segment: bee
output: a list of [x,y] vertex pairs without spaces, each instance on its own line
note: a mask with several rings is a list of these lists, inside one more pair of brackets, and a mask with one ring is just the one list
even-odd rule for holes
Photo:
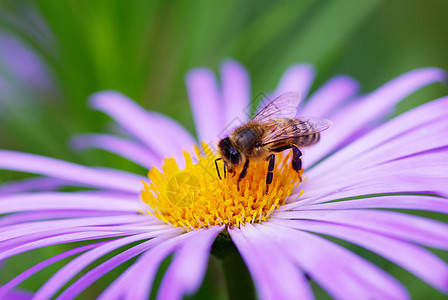
[[290,149],[293,151],[292,160],[292,168],[298,173],[302,169],[301,148],[310,146],[315,144],[319,141],[321,132],[327,129],[332,125],[331,121],[325,119],[313,117],[295,117],[301,98],[299,93],[291,92],[286,92],[270,102],[263,108],[248,122],[235,129],[227,136],[218,142],[218,151],[220,158],[215,159],[215,164],[219,178],[221,179],[217,162],[219,160],[223,160],[224,164],[224,176],[226,176],[226,171],[235,176],[235,170],[238,166],[243,165],[242,171],[239,175],[237,182],[237,187],[239,191],[239,182],[246,176],[250,160],[256,161],[265,160],[269,161],[266,179],[266,195],[273,180],[273,172],[275,164],[275,154]]

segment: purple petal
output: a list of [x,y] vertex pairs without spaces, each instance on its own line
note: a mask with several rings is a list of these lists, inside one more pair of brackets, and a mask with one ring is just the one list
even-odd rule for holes
[[176,254],[164,276],[158,291],[158,298],[163,299],[181,299],[186,295],[193,295],[199,288],[207,268],[207,264],[209,259],[209,255],[211,247],[217,235],[222,231],[223,227],[216,226],[205,230],[187,240],[183,243],[182,247]]
[[[76,234],[83,233],[90,234],[98,234],[99,236],[108,235],[109,237],[126,236],[151,231],[163,232],[171,230],[168,228],[159,228],[163,226],[126,225],[122,225],[115,228],[112,226],[94,226],[76,227],[56,229],[46,230],[41,230],[31,234],[18,236],[14,238],[3,241],[0,244],[1,257],[15,255],[22,252],[31,250],[39,247],[40,243],[49,243],[53,241],[52,238],[61,238],[61,242],[65,237],[69,238],[72,237],[76,238]],[[55,243],[59,243],[58,239]]]
[[[23,244],[27,244],[48,238],[55,237],[72,233],[85,232],[111,232],[115,234],[120,233],[122,236],[135,234],[143,232],[154,231],[161,231],[170,230],[170,226],[156,222],[150,222],[156,218],[147,218],[148,220],[141,221],[142,219],[136,217],[136,222],[124,224],[119,224],[115,226],[105,225],[101,224],[97,225],[75,226],[74,223],[78,219],[58,220],[49,221],[36,222],[36,229],[31,228],[33,224],[20,224],[7,227],[2,235],[6,238],[0,242],[0,251],[4,251],[19,247]],[[48,229],[42,226],[44,224],[48,224]],[[79,220],[81,224],[84,220]],[[60,227],[56,226],[61,223]]]
[[334,77],[328,81],[314,93],[300,110],[300,115],[330,118],[341,104],[343,102],[351,98],[357,94],[359,87],[358,82],[348,76],[340,75]]
[[273,300],[275,296],[281,294],[276,291],[276,287],[271,280],[268,275],[265,268],[259,261],[263,261],[258,256],[254,255],[255,247],[249,243],[243,235],[240,229],[235,227],[228,230],[233,242],[237,248],[243,259],[253,279],[256,289],[258,295],[260,299],[267,299],[272,298]]
[[307,156],[308,165],[312,164],[332,152],[346,142],[350,137],[354,135],[362,129],[387,115],[390,110],[401,100],[413,92],[431,83],[444,80],[446,75],[442,70],[433,68],[426,68],[412,71],[398,77],[371,93],[359,100],[354,102],[350,105],[332,117],[333,125],[331,129],[323,133],[322,139],[319,144],[313,147],[313,151]]
[[[403,149],[403,156],[397,151],[389,151],[389,154],[384,153],[383,157],[378,156],[377,158],[378,164],[372,163],[369,164],[368,159],[364,162],[360,162],[360,166],[348,166],[346,170],[347,178],[355,176],[361,176],[366,175],[369,171],[383,177],[394,175],[396,176],[400,176],[412,175],[424,177],[448,177],[448,172],[440,162],[448,161],[448,142],[441,139],[438,141],[433,143],[430,141],[422,139],[421,142],[437,148],[426,149],[422,149],[418,146],[414,147],[422,152],[412,153]],[[358,171],[354,168],[362,169]],[[339,175],[336,170],[335,175]],[[436,147],[438,143],[440,147]],[[413,145],[412,143],[407,145]]]
[[240,229],[235,227],[229,230],[230,236],[241,254],[251,273],[258,292],[261,299],[313,299],[314,297],[311,289],[304,274],[293,265],[281,252],[275,244],[263,238],[257,228],[250,224],[247,224]]
[[258,225],[259,230],[264,233],[265,239],[275,242],[289,257],[289,259],[295,262],[302,268],[320,285],[332,296],[337,299],[408,299],[409,296],[404,288],[399,282],[379,268],[366,260],[338,245],[318,236],[298,230],[290,229],[286,227],[273,224],[270,222],[263,225]]
[[83,231],[72,233],[59,235],[39,240],[24,244],[8,250],[2,251],[0,254],[0,260],[25,252],[36,249],[59,244],[66,243],[98,239],[110,238],[119,236],[123,236],[123,232],[116,232],[110,231],[104,230],[106,231],[91,231],[87,232]]
[[[437,160],[446,161],[448,153],[448,123],[444,120],[440,120],[410,132],[408,132],[389,141],[368,152],[363,155],[353,159],[351,162],[347,162],[344,167],[345,172],[351,173],[351,170],[355,170],[360,168],[365,169],[383,164],[391,165],[396,164],[414,164],[424,160],[428,162]],[[447,174],[445,171],[441,173]],[[415,166],[416,170],[419,167]]]
[[83,185],[97,187],[106,188],[116,190],[121,190],[133,193],[137,193],[142,188],[141,181],[146,178],[134,174],[122,172],[118,173],[107,172],[102,170],[97,170],[87,167],[68,162],[42,156],[31,154],[5,150],[0,150],[0,169],[4,169],[34,173],[67,180]]
[[[89,218],[80,218],[44,221],[20,224],[2,227],[2,231],[0,233],[0,240],[4,241],[8,239],[15,238],[24,235],[31,234],[35,234],[41,231],[49,231],[53,229],[63,229],[80,227],[91,226],[97,226],[99,225],[104,226],[113,225],[114,230],[120,230],[122,229],[120,225],[129,224],[133,224],[147,220],[149,216],[139,215],[125,215],[123,216],[106,216],[100,217],[100,216]],[[159,224],[154,226],[162,226],[167,227],[168,225]]]
[[154,278],[161,263],[168,255],[180,247],[183,242],[193,237],[203,230],[199,229],[169,239],[160,243],[150,250],[146,252],[129,268],[100,295],[99,299],[148,299],[150,294]]
[[96,148],[102,149],[114,153],[149,169],[156,164],[156,165],[160,166],[161,158],[146,148],[136,143],[126,139],[111,135],[101,134],[86,134],[76,136],[72,141],[73,148],[77,149]]
[[3,241],[0,245],[0,250],[4,251],[15,248],[20,247],[21,244],[30,243],[47,238],[59,236],[72,233],[85,232],[111,232],[115,234],[120,233],[121,236],[125,236],[138,234],[147,232],[160,233],[169,232],[173,229],[166,224],[154,225],[133,224],[129,225],[107,226],[94,226],[69,227],[45,230],[46,229],[38,229],[33,233],[26,235],[17,235],[16,237]]
[[[309,202],[314,198],[313,202],[323,202],[328,201],[327,198],[335,199],[361,195],[385,193],[406,192],[416,192],[440,194],[441,195],[448,194],[448,186],[445,184],[448,179],[448,170],[440,161],[448,161],[448,147],[436,151],[426,152],[420,154],[389,162],[384,162],[376,166],[367,167],[359,166],[362,170],[338,169],[323,176],[310,176],[300,187],[305,193],[300,199],[300,203]],[[291,196],[290,200],[295,200]]]
[[34,299],[33,296],[32,292],[30,292],[22,290],[14,290],[9,292],[1,299],[10,300],[23,300]]
[[25,192],[32,191],[44,191],[48,190],[50,191],[55,190],[63,186],[73,185],[73,182],[66,181],[54,178],[40,177],[35,178],[29,178],[12,182],[3,183],[0,187],[0,194],[8,194]]
[[304,195],[300,198],[294,197],[290,197],[289,202],[295,201],[299,205],[307,204],[312,202],[317,203],[348,197],[371,194],[392,193],[402,192],[407,193],[411,192],[428,193],[443,195],[448,195],[448,186],[445,184],[448,179],[448,171],[446,167],[439,162],[448,160],[448,151],[444,150],[443,152],[430,152],[378,165],[358,171],[354,171],[346,170],[346,172],[334,171],[332,176],[320,176],[316,178],[313,177],[303,183],[300,188],[305,191]]
[[[98,279],[124,262],[162,243],[168,238],[172,238],[182,232],[183,230],[176,228],[171,235],[157,237],[126,250],[115,256],[89,271],[84,275],[82,276],[65,290],[59,297],[63,299],[73,299],[80,293]],[[109,299],[120,298],[119,294],[115,294],[113,298],[112,295]],[[128,271],[134,267],[132,266],[124,272],[129,275]]]
[[[175,246],[170,243],[171,247],[156,247],[161,244],[164,245],[163,241],[154,239],[144,243],[147,249],[151,250],[144,252],[132,266],[127,268],[119,277],[106,288],[98,298],[110,300],[117,299],[124,299],[125,294],[132,291],[136,280],[140,280],[142,276],[145,276],[145,280],[148,280],[149,284],[143,288],[143,293],[149,296],[152,285],[152,282],[157,272],[160,263],[174,250]],[[111,264],[109,260],[89,272],[67,289],[71,296],[75,296],[76,294],[70,291],[73,289],[79,290],[83,289],[94,281],[113,268],[115,264]],[[146,299],[144,298],[132,298],[128,297],[128,299]]]
[[147,112],[130,99],[119,93],[111,91],[105,91],[93,95],[91,99],[91,104],[94,108],[104,112],[112,117],[131,134],[137,138],[160,155],[164,155],[168,157],[181,155],[183,147],[192,147],[194,144],[194,140],[189,133],[173,120],[165,116],[152,112]]
[[[328,235],[342,239],[361,246],[386,258],[417,276],[441,291],[448,292],[448,267],[445,262],[429,251],[421,247],[385,236],[362,230],[355,228],[315,221],[299,220],[281,222],[282,225],[297,229],[311,231],[320,234]],[[275,223],[280,224],[279,220]]]
[[329,182],[327,186],[316,187],[307,192],[309,189],[309,185],[303,185],[305,192],[302,196],[291,196],[288,200],[288,205],[284,206],[284,210],[290,207],[296,207],[301,209],[307,205],[327,202],[350,197],[356,197],[375,194],[396,193],[422,193],[439,194],[443,195],[448,193],[446,182],[447,178],[417,176],[413,175],[388,175],[381,178],[377,178],[361,180],[354,180],[344,185],[339,183],[333,184]]
[[[55,219],[74,218],[81,217],[104,216],[104,211],[94,211],[72,210],[46,210],[40,211],[24,212],[17,214],[11,214],[4,216],[0,217],[0,227],[5,226],[24,223],[32,221],[47,219]],[[108,216],[118,215],[122,215],[122,213],[116,212],[115,214],[112,212],[108,212]]]
[[187,91],[190,99],[190,103],[196,126],[196,130],[198,134],[199,140],[212,145],[217,139],[218,135],[223,129],[222,105],[220,98],[217,81],[215,76],[212,71],[204,68],[199,68],[188,72],[186,79]]
[[[65,237],[71,234],[86,233],[90,232],[91,233],[100,232],[100,236],[101,235],[106,232],[111,232],[113,236],[125,236],[130,234],[121,230],[113,230],[109,228],[100,227],[95,227],[71,228],[55,229],[45,231],[39,231],[33,234],[19,236],[15,238],[10,239],[0,242],[0,248],[1,254],[2,259],[31,250],[36,249],[35,247],[36,243],[42,242],[43,243],[51,242],[51,239],[57,237]],[[47,244],[43,245],[47,247]],[[40,246],[37,246],[38,249]]]
[[0,36],[0,60],[2,65],[2,69],[4,69],[14,77],[13,80],[18,80],[23,89],[24,86],[29,88],[41,90],[50,90],[54,89],[51,81],[51,77],[45,65],[31,48],[30,48],[25,44],[11,35],[6,35],[2,33]]
[[19,194],[3,196],[2,195],[0,203],[0,213],[8,213],[24,211],[43,210],[77,209],[105,211],[136,212],[138,210],[140,203],[138,203],[136,198],[131,196],[125,197],[121,195],[113,197],[107,194],[105,195],[90,193],[76,192],[61,193],[63,192],[49,192],[45,193],[40,193]]
[[305,99],[311,86],[313,82],[315,74],[314,70],[312,66],[307,64],[298,64],[292,66],[287,69],[280,80],[274,93],[274,98],[286,92],[300,92]]
[[[97,280],[124,262],[129,260],[145,251],[149,249],[161,241],[161,238],[153,238],[129,249],[128,249],[109,259],[103,263],[89,271],[84,275],[82,276],[67,288],[58,298],[63,299],[73,299],[77,296],[83,291]],[[110,297],[109,299],[118,299],[117,295],[113,295],[117,298]]]
[[[114,240],[93,249],[77,257],[56,272],[36,293],[35,297],[42,299],[49,299],[71,279],[84,269],[86,267],[101,257],[117,249],[135,242],[152,238],[159,236],[165,235],[166,233],[161,234],[160,232],[148,232]],[[171,228],[170,233],[173,233],[173,228]],[[132,257],[128,257],[128,259]]]
[[250,80],[249,75],[244,67],[234,60],[225,60],[221,67],[221,74],[222,96],[224,103],[225,112],[224,125],[228,127],[229,125],[237,122],[244,123],[248,121],[250,114]]
[[77,254],[93,248],[105,243],[103,242],[98,243],[86,245],[66,251],[50,258],[36,265],[22,273],[17,276],[5,284],[0,288],[0,298],[4,299],[3,297],[5,294],[28,278],[32,276],[36,273],[57,262],[64,259]]
[[[426,132],[426,136],[423,134],[415,133],[413,138],[410,134],[387,143],[387,146],[381,147],[377,150],[372,151],[350,164],[347,164],[347,170],[358,168],[361,164],[365,169],[371,166],[378,167],[375,165],[386,164],[389,166],[395,164],[413,164],[424,160],[428,162],[440,159],[443,159],[440,161],[446,161],[446,157],[448,154],[448,122],[446,123],[437,123],[441,126],[425,126],[421,131]],[[444,131],[438,131],[440,127]],[[448,174],[442,171],[441,174]]]
[[343,209],[378,208],[401,209],[421,210],[430,211],[448,214],[448,199],[439,197],[415,195],[396,195],[392,196],[384,196],[362,199],[348,200],[314,205],[302,206],[298,208],[301,210],[325,210],[334,209],[338,210]]
[[[411,138],[420,134],[421,139],[421,132],[428,126],[440,126],[439,124],[444,122],[448,115],[448,97],[443,97],[413,109],[393,119],[358,139],[344,148],[343,151],[338,152],[325,160],[325,164],[319,164],[309,172],[313,174],[322,174],[331,170],[335,170],[339,166],[356,161],[357,158],[362,157],[366,154],[380,149],[383,145],[387,147],[388,143],[398,138],[407,137]],[[415,146],[420,147],[426,143],[418,143],[412,147],[407,146],[405,150],[411,149]]]
[[[153,121],[156,126],[155,127],[168,137],[168,138],[174,145],[179,150],[193,151],[194,147],[197,143],[194,137],[180,124],[174,120],[162,114],[151,111],[148,111],[147,113]],[[175,157],[182,157],[182,151],[179,151],[180,155],[175,155]],[[168,153],[162,153],[166,157]]]
[[391,237],[402,239],[439,249],[448,249],[448,225],[441,222],[421,217],[397,212],[368,210],[351,209],[349,210],[340,210],[322,211],[318,210],[310,211],[287,211],[281,213],[277,212],[272,215],[272,218],[281,219],[305,219],[331,222],[337,224],[347,225],[381,234],[385,234]]

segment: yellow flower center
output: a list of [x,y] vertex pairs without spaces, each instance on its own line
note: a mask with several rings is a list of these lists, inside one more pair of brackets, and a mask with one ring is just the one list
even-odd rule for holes
[[222,160],[218,162],[222,179],[219,179],[215,165],[216,156],[207,145],[203,143],[204,155],[197,146],[196,149],[198,160],[194,164],[189,153],[184,152],[186,168],[181,171],[173,158],[165,159],[162,172],[154,168],[147,173],[151,184],[144,183],[144,190],[142,190],[142,200],[151,207],[146,212],[174,226],[181,226],[189,230],[217,225],[238,226],[250,223],[266,221],[270,214],[282,205],[291,192],[300,182],[300,176],[291,168],[291,154],[284,155],[280,152],[276,157],[276,162],[273,174],[273,180],[266,195],[266,176],[268,168],[268,161],[257,162],[251,161],[246,177],[241,180],[238,191],[237,184],[238,176],[242,168],[237,169],[234,176],[228,174],[224,179]]

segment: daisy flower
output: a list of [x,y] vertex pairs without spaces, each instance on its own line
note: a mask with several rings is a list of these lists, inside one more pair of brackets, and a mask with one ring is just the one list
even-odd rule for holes
[[[405,299],[411,298],[405,286],[384,270],[351,249],[350,245],[357,245],[397,265],[443,293],[448,293],[448,265],[427,248],[448,250],[448,224],[402,210],[437,212],[441,217],[448,213],[447,187],[448,167],[448,96],[435,100],[388,120],[395,104],[423,86],[445,79],[445,72],[434,68],[418,69],[399,76],[371,93],[358,95],[358,82],[347,76],[335,76],[307,97],[315,73],[311,66],[301,64],[288,67],[269,99],[291,90],[302,93],[304,99],[299,108],[300,114],[330,119],[334,125],[323,133],[319,143],[304,150],[301,177],[291,167],[291,154],[287,151],[278,154],[269,193],[265,193],[268,162],[252,163],[238,189],[236,175],[219,179],[216,170],[216,143],[234,124],[248,122],[251,90],[247,71],[235,61],[225,61],[220,70],[220,85],[211,69],[193,69],[187,76],[186,82],[199,142],[179,124],[165,116],[144,110],[125,96],[113,91],[100,92],[91,98],[92,107],[109,115],[118,125],[122,134],[87,134],[76,137],[73,144],[78,148],[99,148],[122,156],[149,169],[148,177],[113,169],[85,166],[42,156],[5,150],[0,150],[0,168],[42,175],[20,181],[5,183],[0,189],[0,260],[5,260],[25,252],[54,245],[66,244],[65,251],[41,261],[19,274],[12,275],[0,288],[0,297],[17,293],[19,284],[46,268],[63,260],[64,264],[33,294],[34,299],[73,298],[111,271],[127,262],[127,267],[98,295],[99,299],[147,299],[154,288],[154,280],[162,262],[172,254],[172,259],[156,292],[159,299],[178,299],[195,293],[201,285],[211,253],[225,262],[245,264],[252,278],[257,296],[261,299],[312,299],[314,282],[336,299]],[[59,191],[63,186],[77,186],[74,192]]]

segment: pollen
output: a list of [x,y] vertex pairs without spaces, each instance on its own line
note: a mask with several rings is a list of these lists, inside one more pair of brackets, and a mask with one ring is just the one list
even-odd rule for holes
[[250,162],[246,177],[241,180],[238,190],[237,184],[238,176],[242,169],[236,169],[235,176],[228,174],[224,177],[222,160],[217,162],[222,179],[219,179],[215,165],[215,159],[218,158],[204,142],[202,145],[203,151],[196,147],[196,158],[194,160],[188,152],[184,152],[185,163],[186,167],[181,170],[174,158],[166,158],[161,171],[155,168],[151,169],[148,174],[150,184],[143,182],[142,199],[150,208],[145,211],[149,214],[153,215],[166,223],[178,227],[183,227],[188,231],[196,228],[211,227],[217,225],[223,225],[227,227],[240,226],[246,223],[261,223],[267,220],[271,214],[283,204],[292,191],[300,183],[303,170],[299,170],[300,176],[291,168],[291,154],[280,153],[276,155],[276,162],[273,174],[273,180],[269,187],[268,193],[266,193],[266,176],[268,169],[268,161]]

